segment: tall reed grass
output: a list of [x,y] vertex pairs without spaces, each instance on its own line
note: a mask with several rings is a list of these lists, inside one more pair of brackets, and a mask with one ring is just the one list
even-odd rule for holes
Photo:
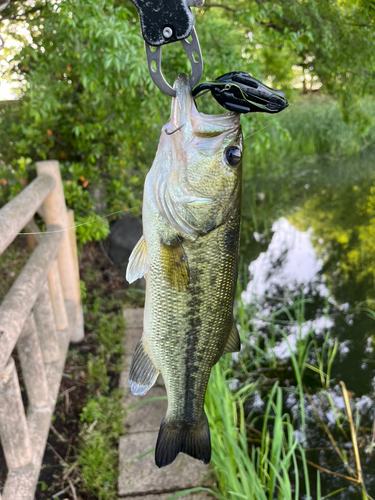
[[[234,394],[228,390],[225,374],[228,367],[228,361],[223,360],[215,366],[212,373],[206,400],[206,412],[208,416],[211,432],[213,453],[211,462],[216,476],[218,486],[214,491],[216,498],[223,500],[245,499],[250,500],[289,500],[301,498],[301,489],[299,481],[299,470],[301,466],[305,469],[304,488],[310,499],[310,482],[304,453],[294,434],[294,429],[289,415],[283,412],[283,403],[282,391],[276,381],[268,397],[263,419],[261,437],[257,446],[252,446],[248,438],[249,428],[254,427],[257,419],[246,419],[243,404],[245,399],[253,393],[257,384],[250,384]],[[319,492],[318,500],[322,497]],[[292,475],[296,480],[291,480]]]
[[[317,418],[317,424],[322,425],[348,469],[350,476],[342,476],[343,486],[323,495],[321,489],[321,473],[337,474],[307,460],[304,447],[305,402],[313,402],[304,384],[304,373],[315,374],[323,389],[319,392],[325,395],[329,401],[336,418],[338,428],[346,434],[351,418],[350,407],[347,405],[348,417],[337,409],[327,389],[330,384],[330,374],[337,351],[337,342],[332,342],[328,335],[319,346],[311,330],[305,337],[300,334],[295,349],[291,348],[287,336],[277,323],[276,316],[269,319],[271,329],[288,342],[294,381],[288,389],[282,387],[279,380],[273,383],[263,396],[264,411],[257,413],[250,411],[247,403],[258,392],[261,384],[252,377],[244,378],[238,390],[230,390],[234,373],[231,355],[224,356],[213,368],[206,397],[205,409],[210,425],[212,445],[212,464],[216,485],[212,491],[218,500],[235,500],[239,499],[254,500],[321,500],[332,497],[346,490],[348,484],[357,484],[359,496],[363,499],[370,500],[360,475],[360,462],[356,463],[354,468],[350,468],[346,454],[342,453],[327,427]],[[242,368],[261,371],[268,367],[273,369],[278,362],[272,352],[273,340],[263,343],[256,340],[251,344],[253,353],[250,365],[245,363]],[[281,308],[291,320],[300,324],[300,332],[305,321],[304,310],[307,300],[302,294],[301,299],[296,301],[285,312],[285,306]],[[237,319],[242,328],[243,344],[247,350],[250,333],[248,329],[249,308],[239,299],[237,305]],[[296,426],[290,414],[284,410],[285,395],[293,390],[299,400],[301,426]],[[354,432],[351,437],[354,449],[358,440]],[[345,387],[343,394],[345,399],[348,395]]]

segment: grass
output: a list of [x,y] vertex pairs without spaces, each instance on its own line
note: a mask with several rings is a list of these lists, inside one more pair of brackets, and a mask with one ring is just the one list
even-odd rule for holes
[[[337,343],[330,340],[329,336],[319,345],[312,332],[299,338],[294,349],[289,345],[290,358],[289,362],[290,369],[287,382],[284,376],[273,382],[277,370],[285,371],[287,365],[274,358],[272,342],[267,344],[258,339],[249,344],[249,337],[255,334],[248,330],[249,308],[240,300],[237,306],[237,319],[241,327],[244,351],[235,363],[228,354],[213,368],[206,397],[206,411],[210,424],[212,444],[212,465],[217,485],[213,490],[215,497],[221,500],[245,499],[250,500],[279,500],[307,498],[321,499],[333,497],[347,490],[349,484],[357,485],[359,494],[362,499],[370,500],[361,475],[361,465],[357,442],[359,429],[352,416],[346,387],[342,386],[342,393],[346,402],[346,415],[336,407],[328,390],[332,382],[330,374],[337,351]],[[336,417],[337,429],[345,438],[345,442],[352,441],[355,457],[348,457],[345,447],[332,434],[326,425],[323,429],[330,437],[332,446],[349,471],[346,475],[326,468],[307,459],[307,452],[303,435],[305,431],[305,406],[311,398],[305,382],[307,377],[314,377],[321,388],[312,391],[328,399]],[[285,307],[280,307],[280,312],[289,317],[289,321],[299,323],[301,333],[304,322],[304,308],[307,301],[302,295],[300,300],[294,302],[285,312]],[[300,408],[298,422],[284,407],[285,397],[292,392],[296,394]],[[328,474],[343,480],[341,486],[323,494],[322,489],[321,474]],[[277,314],[269,320],[269,330],[273,330],[277,338],[289,339],[276,322]],[[251,411],[251,402],[257,393],[262,395],[262,411]],[[239,387],[236,391],[230,390],[231,381],[239,376]],[[324,424],[317,413],[315,425]],[[302,437],[296,430],[302,428]],[[251,369],[254,376],[249,376]]]
[[82,486],[92,497],[104,500],[117,499],[118,461],[118,444],[119,438],[122,433],[123,409],[123,396],[122,391],[117,390],[108,395],[90,396],[81,414],[82,427],[80,433],[80,444],[78,448],[77,464],[80,472]]
[[[248,431],[257,423],[253,420],[246,419],[243,404],[247,397],[251,395],[255,388],[256,384],[246,386],[233,395],[229,390],[226,383],[225,370],[227,362],[224,360],[214,367],[206,400],[206,410],[209,420],[211,430],[213,454],[211,462],[217,479],[218,486],[215,492],[216,499],[225,500],[233,500],[241,498],[249,500],[286,499],[299,498],[300,490],[298,480],[294,486],[291,481],[291,471],[298,478],[298,463],[296,457],[296,453],[300,447],[298,442],[294,436],[294,430],[288,414],[284,414],[282,408],[282,391],[276,382],[273,387],[267,399],[267,403],[263,418],[261,437],[259,446],[249,447]],[[309,490],[309,480],[307,475],[305,483],[307,491]]]

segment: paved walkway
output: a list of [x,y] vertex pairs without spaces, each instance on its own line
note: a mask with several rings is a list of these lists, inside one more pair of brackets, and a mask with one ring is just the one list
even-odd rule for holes
[[[137,343],[141,336],[143,324],[143,309],[128,309],[124,311],[127,328],[125,338],[125,369],[121,377],[120,385],[125,391],[125,408],[141,403],[126,412],[126,435],[120,438],[119,451],[119,461],[120,471],[118,489],[119,498],[129,497],[141,500],[168,500],[174,492],[195,487],[201,485],[209,472],[209,467],[200,462],[181,453],[172,465],[159,469],[154,462],[154,450],[161,421],[165,414],[167,407],[165,388],[160,376],[154,387],[143,397],[136,397],[131,394],[128,382],[128,374],[133,353]],[[181,500],[208,500],[214,498],[204,492],[183,496]],[[147,402],[142,402],[150,398],[163,398]]]

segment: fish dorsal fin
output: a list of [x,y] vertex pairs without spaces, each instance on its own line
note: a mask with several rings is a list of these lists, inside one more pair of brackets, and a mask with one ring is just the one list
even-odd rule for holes
[[129,283],[132,283],[138,279],[142,278],[146,274],[148,270],[147,253],[147,249],[146,242],[144,236],[142,236],[134,248],[130,256],[129,261],[127,268],[126,274],[126,278]]
[[233,322],[230,334],[226,345],[222,354],[223,355],[234,352],[239,352],[241,348],[241,343],[238,331],[235,323],[233,320]]
[[141,396],[145,394],[155,383],[159,373],[145,350],[144,345],[142,340],[140,340],[137,345],[132,359],[129,376],[129,382],[131,390],[134,395]]
[[187,289],[189,282],[189,270],[187,257],[183,247],[180,241],[177,239],[168,245],[162,242],[162,272],[167,281],[175,291],[182,292]]

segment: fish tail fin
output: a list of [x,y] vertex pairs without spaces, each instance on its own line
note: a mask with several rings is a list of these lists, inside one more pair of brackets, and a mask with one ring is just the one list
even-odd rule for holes
[[206,415],[204,415],[204,421],[200,424],[196,426],[182,426],[178,424],[173,420],[169,421],[164,418],[161,424],[157,441],[155,453],[155,463],[160,468],[168,465],[172,463],[180,452],[186,453],[196,459],[201,460],[206,464],[210,463],[211,455],[211,450],[210,431]]

